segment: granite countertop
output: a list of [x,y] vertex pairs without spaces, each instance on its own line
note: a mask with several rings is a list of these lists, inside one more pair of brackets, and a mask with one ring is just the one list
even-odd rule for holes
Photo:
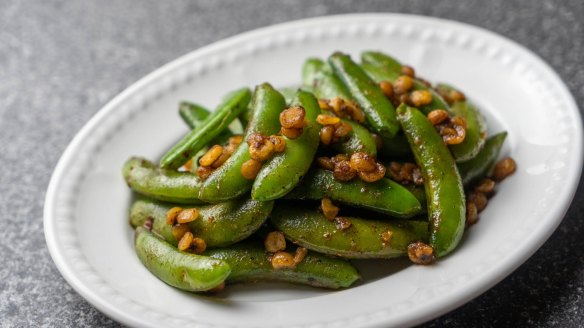
[[[51,174],[60,156],[77,131],[108,101],[133,82],[165,63],[202,46],[241,32],[286,21],[315,16],[357,12],[401,12],[433,16],[470,23],[499,33],[531,49],[550,64],[567,84],[581,108],[584,100],[584,3],[580,0],[550,1],[458,1],[454,0],[430,1],[401,0],[397,1],[307,1],[301,6],[298,1],[240,0],[208,1],[142,1],[137,0],[35,1],[5,0],[0,2],[0,166],[0,216],[3,227],[0,231],[0,327],[87,327],[91,326],[114,327],[119,325],[95,309],[74,291],[60,275],[49,255],[44,239],[42,218],[44,197]],[[581,182],[576,196],[561,225],[540,250],[516,271],[493,288],[469,303],[423,326],[428,327],[510,326],[579,327],[584,325],[584,232],[584,190]]]

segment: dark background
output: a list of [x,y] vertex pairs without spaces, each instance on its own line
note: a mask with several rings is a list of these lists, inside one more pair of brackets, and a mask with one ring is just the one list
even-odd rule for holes
[[[115,327],[120,326],[96,310],[70,288],[58,272],[49,255],[43,235],[42,210],[45,193],[51,174],[62,152],[78,130],[108,101],[132,83],[162,65],[197,48],[244,31],[287,21],[315,16],[359,12],[401,12],[440,17],[477,25],[505,36],[529,48],[551,64],[568,86],[581,108],[584,100],[584,4],[581,0],[559,1],[413,1],[271,1],[267,0],[193,1],[24,1],[0,0],[0,167],[0,220],[0,327],[55,326],[92,326]],[[562,224],[543,247],[514,273],[483,295],[454,311],[424,326],[429,327],[511,326],[576,327],[584,325],[584,230],[584,191],[581,182],[576,196]]]

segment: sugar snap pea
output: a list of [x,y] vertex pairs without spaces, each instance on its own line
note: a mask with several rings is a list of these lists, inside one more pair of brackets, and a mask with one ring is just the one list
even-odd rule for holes
[[331,99],[337,97],[341,98],[348,101],[353,101],[353,98],[349,90],[341,81],[336,75],[334,75],[329,65],[325,64],[314,74],[313,78],[314,92],[316,97],[320,99]]
[[[243,242],[226,248],[215,249],[205,252],[207,256],[224,261],[229,264],[232,270],[226,282],[231,283],[265,281],[276,281],[300,284],[324,288],[335,289],[348,287],[361,278],[355,267],[346,261],[329,257],[315,252],[308,252],[305,258],[293,269],[274,269],[269,259],[269,255],[261,243],[251,242]],[[288,250],[293,253],[292,249]]]
[[[438,109],[450,110],[453,115],[463,117],[467,123],[465,140],[459,144],[448,146],[457,162],[461,162],[466,161],[474,157],[482,147],[486,138],[486,124],[484,119],[476,107],[467,102],[456,102],[450,107],[446,102],[436,91],[423,85],[420,81],[414,80],[414,90],[429,90],[432,94],[432,101],[429,105],[421,106],[419,109],[426,114],[433,110]],[[362,65],[365,71],[376,81],[388,80],[393,81],[400,75],[399,71],[393,70],[387,67],[395,67],[395,65],[389,66],[375,66],[378,65],[386,65],[387,61],[383,59],[384,54],[373,52],[364,52],[362,60],[366,63]],[[394,147],[396,141],[387,142],[388,147]]]
[[[193,234],[205,240],[208,247],[220,247],[230,245],[246,238],[258,229],[266,219],[273,207],[273,202],[260,202],[247,199],[241,199],[217,204],[196,207],[199,211],[199,218],[194,221],[188,223]],[[149,218],[153,220],[153,231],[164,238],[168,242],[176,246],[178,242],[172,234],[172,226],[166,223],[166,214],[168,210],[178,205],[159,202],[147,199],[139,199],[134,202],[130,210],[130,222],[132,226],[137,227],[143,225]]]
[[[432,101],[428,104],[420,107],[419,109],[426,114],[433,110],[439,109],[448,110],[451,108],[446,101],[433,89],[428,87],[418,80],[414,78],[413,85],[413,90],[424,90],[429,91],[432,95]],[[394,71],[386,67],[375,66],[375,65],[365,63],[361,65],[361,66],[366,73],[375,81],[378,83],[382,81],[388,81],[393,82],[401,75],[400,71]]]
[[361,62],[364,64],[371,65],[379,67],[384,67],[390,71],[399,73],[402,69],[402,64],[395,58],[387,54],[377,51],[363,51],[361,54]]
[[487,139],[483,148],[472,160],[457,164],[459,172],[461,176],[464,187],[469,187],[473,183],[487,175],[494,165],[498,157],[503,144],[507,136],[507,132],[501,132],[494,135]]
[[249,135],[256,132],[265,135],[271,135],[276,134],[280,130],[279,117],[280,113],[286,105],[284,97],[270,85],[265,83],[256,87],[251,104],[252,116],[251,120],[248,124],[243,141],[234,153],[226,162],[207,178],[200,190],[198,198],[206,201],[213,202],[236,198],[250,191],[253,184],[253,180],[249,180],[244,178],[241,172],[241,165],[250,159],[249,146],[245,141]]
[[[340,153],[351,154],[355,152],[364,152],[373,156],[377,156],[377,147],[375,141],[368,130],[360,124],[348,119],[341,119],[345,124],[349,124],[352,128],[346,141],[332,144],[331,147]],[[346,101],[353,101],[350,93],[337,77],[331,73],[326,64],[321,69],[314,74],[314,94],[319,99],[330,99],[339,97]]]
[[[123,175],[130,188],[141,196],[133,200],[129,214],[130,224],[136,228],[135,247],[139,258],[150,271],[167,284],[189,291],[206,291],[226,283],[277,281],[334,289],[350,287],[361,276],[347,259],[387,259],[407,255],[414,263],[427,264],[450,253],[458,246],[464,232],[467,211],[464,190],[486,189],[493,184],[482,180],[480,188],[474,183],[491,173],[507,134],[503,132],[487,138],[485,121],[479,110],[466,100],[464,94],[448,84],[432,84],[416,76],[413,68],[403,65],[399,60],[379,51],[364,51],[359,64],[346,54],[337,51],[325,59],[307,58],[302,66],[301,83],[277,89],[266,83],[256,86],[253,94],[246,88],[230,93],[212,113],[196,103],[180,102],[179,114],[192,130],[160,159],[159,166],[143,158],[133,156],[124,164]],[[399,173],[403,186],[392,180],[397,166],[393,165],[384,178],[368,183],[358,179],[342,182],[334,178],[349,177],[349,170],[358,168],[363,180],[370,161],[359,156],[351,156],[351,164],[335,154],[350,155],[358,152],[367,153],[383,164],[398,161],[416,162],[424,182],[423,187],[411,166],[404,166]],[[177,245],[185,246],[188,238],[180,238],[186,230],[205,241],[207,247],[202,255],[179,251]],[[335,172],[313,167],[315,156],[327,156],[334,162]],[[279,116],[288,105],[304,107],[304,128],[300,129],[298,108],[290,110],[298,115]],[[319,114],[338,115],[343,125],[336,118],[320,117],[322,123],[334,123],[335,137],[330,137],[331,127],[324,128],[316,121]],[[228,140],[240,128],[228,129],[233,120],[240,120],[244,135]],[[280,119],[294,121],[294,129],[281,129]],[[204,153],[203,163],[218,163],[212,167],[196,167]],[[209,150],[210,145],[227,143],[229,148]],[[194,221],[178,224],[168,223],[178,211],[177,221]],[[286,249],[286,253],[269,253],[266,249]],[[174,207],[195,207],[199,210],[182,211]],[[328,167],[330,163],[319,157],[319,164]],[[437,109],[448,110],[448,115],[441,111],[428,114]],[[284,247],[284,235],[290,243]],[[412,179],[418,184],[405,184]],[[383,81],[395,83],[393,88]]]
[[340,119],[345,123],[351,126],[351,131],[349,135],[347,140],[343,142],[335,143],[331,144],[331,148],[339,153],[346,154],[350,155],[356,152],[362,152],[366,153],[375,157],[377,156],[377,146],[375,141],[369,130],[368,130],[360,124],[351,120]]
[[461,239],[465,225],[465,197],[460,176],[453,158],[441,137],[423,113],[416,109],[403,104],[397,109],[398,119],[411,147],[417,163],[423,175],[427,201],[428,215],[430,222],[430,242],[437,256],[444,256],[453,250]]
[[132,157],[126,161],[123,167],[123,174],[126,182],[131,189],[138,193],[157,200],[188,204],[202,204],[203,202],[198,199],[197,195],[201,186],[201,181],[197,176],[191,173],[184,172],[180,172],[158,168],[155,164],[143,158],[137,157]]
[[194,129],[189,133],[166,153],[160,161],[160,167],[170,169],[176,169],[187,161],[202,148],[218,135],[236,118],[245,110],[249,102],[251,94],[249,88],[243,88],[229,94],[218,107],[198,128]]
[[[326,65],[320,68],[322,69],[315,75],[314,88],[314,92],[318,99],[330,99],[339,97],[347,101],[353,101],[351,94],[345,85],[341,82],[339,78],[332,73],[330,67]],[[352,131],[347,141],[340,143],[333,144],[332,148],[342,153],[350,154],[359,151],[365,152],[373,156],[377,156],[377,146],[369,131],[359,124],[350,120],[344,120],[342,121],[352,126]],[[395,137],[391,138],[382,137],[382,154],[395,157],[404,157],[411,153],[406,140],[403,134],[398,133]]]
[[210,115],[210,111],[198,104],[184,101],[179,104],[179,114],[185,123],[192,129],[193,129],[200,125]]
[[296,97],[295,104],[304,108],[306,125],[301,136],[295,139],[290,139],[285,136],[286,146],[284,152],[277,154],[265,163],[255,179],[251,194],[253,199],[265,201],[279,198],[287,193],[294,188],[310,167],[319,144],[319,131],[320,127],[316,121],[317,116],[320,112],[320,108],[316,99],[311,93],[299,90]]
[[452,113],[465,119],[466,125],[465,139],[459,144],[450,145],[449,148],[456,162],[462,162],[467,161],[475,157],[480,151],[484,145],[487,135],[485,118],[481,114],[478,109],[467,101],[460,101],[454,103],[450,109]]
[[339,153],[348,154],[352,154],[356,152],[362,152],[366,153],[375,157],[377,156],[377,146],[369,130],[364,127],[360,124],[354,121],[346,119],[342,119],[343,122],[350,125],[352,129],[346,141],[331,144],[331,148]]
[[229,264],[222,260],[189,253],[181,252],[143,227],[137,227],[135,234],[135,247],[137,255],[146,268],[158,278],[167,284],[186,291],[196,292],[209,290],[223,283],[229,275],[231,271]]
[[[211,114],[209,110],[198,104],[184,101],[179,104],[179,114],[185,123],[192,129],[194,129],[202,124],[208,117]],[[229,128],[225,128],[224,130],[219,133],[219,135],[209,142],[210,145],[215,144],[222,144],[226,142],[230,137],[234,135]]]
[[279,88],[278,90],[284,97],[287,105],[291,105],[295,99],[297,94],[298,90],[303,90],[307,92],[313,92],[313,88],[310,86],[303,86],[299,88],[297,87],[289,87]]
[[308,87],[312,88],[314,86],[314,82],[318,73],[322,70],[325,65],[324,61],[318,58],[308,58],[304,63],[302,69],[302,83],[304,87]]
[[304,247],[321,253],[355,259],[360,258],[391,258],[405,255],[409,244],[413,242],[427,240],[428,223],[424,221],[400,220],[371,220],[354,217],[345,218],[351,222],[351,226],[344,230],[339,229],[334,222],[329,220],[319,211],[303,208],[295,204],[278,203],[270,216],[270,221],[275,228],[283,232],[289,240]]
[[319,169],[312,169],[308,173],[297,187],[284,197],[288,199],[321,199],[325,197],[351,205],[364,208],[397,217],[409,218],[422,212],[420,203],[414,195],[404,187],[397,183],[385,178],[375,182],[371,183],[364,182],[360,179],[356,179],[349,182],[341,182],[335,179],[332,172]]
[[391,138],[395,136],[399,129],[399,125],[395,116],[395,110],[391,102],[384,95],[377,83],[370,79],[360,66],[355,63],[349,56],[341,53],[335,53],[329,57],[328,61],[334,73],[349,90],[353,97],[365,114],[368,123],[375,132],[384,137]]

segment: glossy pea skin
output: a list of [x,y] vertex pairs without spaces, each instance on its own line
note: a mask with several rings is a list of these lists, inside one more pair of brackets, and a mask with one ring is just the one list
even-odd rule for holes
[[352,96],[362,110],[363,110],[369,125],[376,133],[386,138],[392,138],[397,134],[399,127],[395,115],[395,110],[391,102],[385,97],[378,84],[371,80],[361,67],[357,64],[347,55],[340,53],[335,53],[328,58],[328,62],[334,73],[351,93]]
[[480,151],[484,145],[487,135],[487,131],[485,119],[476,107],[467,101],[460,101],[453,104],[450,110],[455,115],[464,118],[466,122],[466,131],[465,138],[462,143],[448,146],[456,162],[462,162],[467,161],[475,157]]
[[[192,129],[194,129],[202,125],[204,121],[208,118],[211,112],[204,107],[198,104],[184,101],[179,104],[179,114],[185,123]],[[209,142],[210,145],[218,144],[222,144],[226,142],[230,137],[234,135],[229,128],[225,128],[224,130],[220,132],[218,136]]]
[[192,130],[165,154],[160,161],[160,167],[168,169],[176,169],[193,157],[194,155],[227,128],[232,121],[236,118],[247,108],[251,95],[249,88],[244,88],[233,92],[228,95],[217,108],[199,127]]
[[[446,101],[433,89],[429,88],[420,81],[414,78],[412,90],[424,90],[429,91],[432,95],[432,102],[419,108],[425,115],[432,111],[437,109],[450,110],[450,107]],[[384,81],[389,81],[393,83],[401,74],[401,71],[394,71],[385,67],[374,66],[374,65],[364,63],[361,66],[366,73],[377,83]]]
[[[423,185],[421,186],[413,184],[409,184],[401,186],[405,188],[417,199],[421,206],[421,210],[422,212],[426,212],[427,203],[425,189]],[[390,179],[391,179],[391,174],[389,170],[387,170],[386,173],[386,177]],[[389,167],[389,164],[386,166]]]
[[402,104],[397,111],[399,121],[411,147],[417,164],[423,176],[427,202],[428,217],[430,222],[430,243],[433,247],[436,255],[440,257],[450,253],[458,244],[464,231],[465,223],[465,197],[461,179],[453,157],[434,127],[422,112],[416,109]]
[[457,164],[459,172],[461,176],[463,184],[465,188],[469,187],[478,180],[488,175],[490,171],[494,166],[507,135],[507,132],[501,132],[494,135],[487,139],[483,148],[472,160]]
[[319,71],[315,73],[313,82],[314,88],[314,92],[315,96],[319,99],[331,99],[337,97],[339,97],[345,100],[352,101],[354,100],[349,90],[342,82],[332,71],[329,65],[325,64]]
[[[266,220],[273,207],[273,202],[260,202],[247,199],[239,199],[218,204],[201,206],[195,206],[199,211],[199,217],[194,221],[188,223],[193,234],[205,240],[208,247],[219,247],[231,245],[248,237],[258,229]],[[166,241],[175,246],[179,243],[172,234],[172,226],[166,223],[166,213],[170,208],[181,205],[159,202],[147,199],[139,199],[134,202],[130,210],[130,224],[135,227],[142,226],[149,218],[153,219],[152,231],[163,237]]]
[[378,155],[377,146],[369,130],[357,122],[347,119],[342,119],[343,122],[350,125],[352,129],[346,141],[337,143],[333,143],[329,146],[339,153],[351,155],[356,152],[363,152],[375,157]]
[[375,51],[363,51],[361,54],[361,62],[364,64],[371,65],[379,67],[384,67],[391,71],[396,72],[400,72],[401,74],[402,65],[397,59],[387,54],[381,52]]
[[204,120],[208,118],[211,112],[204,107],[198,104],[184,101],[179,104],[179,115],[188,126],[193,129],[200,125]]
[[341,182],[335,179],[332,172],[319,169],[312,169],[308,173],[297,187],[284,197],[290,199],[312,199],[319,200],[326,197],[336,201],[378,212],[396,217],[407,218],[411,217],[422,212],[420,203],[417,199],[408,189],[393,181],[385,178],[372,183],[365,182],[359,179],[355,179],[348,182]]
[[[352,224],[347,230],[339,230],[333,221],[329,221],[322,213],[316,210],[304,208],[298,204],[289,204],[280,202],[275,206],[269,220],[275,228],[283,232],[287,238],[294,243],[320,253],[352,259],[375,258],[392,258],[407,255],[407,247],[410,243],[418,241],[426,241],[428,234],[428,223],[424,221],[400,220],[372,220],[355,217],[348,217]],[[382,235],[390,230],[392,235],[388,243],[382,239]]]
[[[267,252],[261,243],[247,241],[228,247],[206,251],[205,255],[215,259],[221,260],[229,264],[232,270],[226,282],[230,283],[272,281],[300,284],[323,288],[334,289],[349,287],[361,277],[355,266],[346,261],[329,257],[318,253],[309,251],[304,259],[293,269],[274,269],[269,258],[271,254]],[[294,254],[295,248],[288,248],[287,252]]]
[[140,194],[158,200],[184,204],[200,204],[205,203],[196,198],[201,186],[201,181],[197,176],[191,173],[168,170],[158,168],[155,164],[143,158],[137,157],[132,157],[125,162],[122,172],[126,182],[131,189]]
[[[459,144],[448,146],[457,162],[463,162],[472,159],[480,150],[483,146],[487,135],[486,130],[486,123],[484,118],[476,107],[466,101],[460,102],[456,102],[450,107],[445,101],[434,89],[427,87],[418,81],[414,80],[414,90],[429,90],[432,94],[432,103],[418,108],[426,115],[433,110],[440,109],[449,110],[453,115],[463,117],[467,124],[465,140]],[[385,67],[376,66],[372,64],[363,64],[362,66],[367,73],[375,80],[379,82],[383,80],[393,81],[400,75],[399,71],[394,71]],[[395,153],[400,157],[408,153],[402,152],[403,146],[398,146],[398,140],[391,140],[383,144],[389,149],[383,151]],[[372,61],[378,63],[383,63],[383,60]]]
[[[356,152],[364,152],[373,156],[377,156],[377,147],[374,139],[368,129],[356,122],[348,119],[340,119],[345,123],[350,125],[352,129],[346,141],[339,143],[335,143],[330,145],[333,149],[340,153],[349,154]],[[353,101],[350,93],[337,77],[331,73],[326,64],[320,71],[316,72],[314,76],[314,94],[319,99],[330,99],[339,97],[347,101]],[[326,110],[321,113],[327,114]]]
[[302,67],[302,86],[311,88],[314,86],[314,82],[318,73],[323,69],[326,64],[324,61],[318,58],[308,58],[304,63]]
[[249,146],[246,141],[248,136],[256,132],[267,136],[277,134],[280,129],[279,116],[281,112],[286,106],[284,97],[270,85],[265,83],[256,87],[251,104],[252,116],[245,133],[243,141],[231,157],[205,180],[199,192],[199,199],[210,202],[217,202],[237,198],[249,192],[252,187],[254,180],[248,180],[243,177],[241,173],[241,167],[243,163],[250,159]]
[[[349,91],[336,76],[324,69],[316,78],[314,90],[315,95],[320,99],[328,99],[336,97],[340,97],[344,99],[353,99]],[[349,140],[343,143],[332,145],[332,148],[346,154],[350,154],[358,151],[362,151],[377,157],[377,147],[373,139],[370,134],[364,134],[365,127],[361,129],[353,127],[355,137],[351,136]],[[398,132],[395,136],[389,138],[381,136],[383,140],[379,157],[394,158],[403,158],[409,156],[411,153],[408,143],[403,134]],[[359,123],[352,123],[348,120],[344,120],[353,126]]]
[[222,260],[194,254],[178,251],[177,248],[169,244],[156,236],[148,230],[142,227],[138,227],[135,232],[135,238],[134,242],[137,255],[140,260],[147,269],[158,278],[167,284],[185,291],[196,292],[209,290],[223,283],[229,275],[231,271],[229,264]]
[[265,163],[255,179],[253,185],[251,194],[253,199],[264,201],[280,198],[294,188],[310,167],[314,157],[320,141],[319,136],[320,125],[315,121],[320,112],[320,108],[316,99],[311,93],[299,90],[297,94],[296,99],[293,103],[305,109],[305,119],[306,125],[301,136],[295,139],[290,139],[284,135],[286,146],[284,152],[276,154]]

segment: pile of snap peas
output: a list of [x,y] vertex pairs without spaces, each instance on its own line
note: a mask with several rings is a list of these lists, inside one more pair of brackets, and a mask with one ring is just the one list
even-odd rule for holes
[[219,292],[226,284],[268,280],[295,283],[333,289],[349,287],[361,278],[353,263],[361,259],[386,259],[407,256],[416,264],[428,264],[451,253],[458,245],[466,227],[476,222],[495,186],[515,170],[515,163],[510,157],[497,162],[507,132],[488,136],[485,119],[461,91],[447,84],[434,85],[415,75],[415,69],[382,52],[364,51],[359,62],[340,52],[333,53],[326,60],[311,58],[304,62],[301,87],[277,89],[266,82],[252,90],[244,88],[228,93],[213,112],[197,104],[186,102],[180,104],[178,112],[191,130],[163,156],[157,164],[140,157],[132,157],[123,165],[123,177],[136,196],[130,209],[130,223],[135,229],[135,246],[138,257],[148,270],[165,283],[183,290],[197,292]]

